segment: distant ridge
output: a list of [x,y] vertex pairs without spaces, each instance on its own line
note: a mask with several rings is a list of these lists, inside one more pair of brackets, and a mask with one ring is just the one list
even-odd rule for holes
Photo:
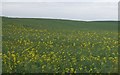
[[51,30],[55,29],[54,30],[58,29],[61,30],[61,29],[64,30],[68,29],[69,30],[90,30],[94,31],[93,30],[97,31],[101,30],[99,31],[118,31],[118,21],[80,21],[72,20],[60,19],[56,19],[40,18],[17,18],[11,17],[13,18],[9,17],[4,17],[6,16],[2,17],[2,21],[3,25],[7,23],[12,24],[17,24],[15,25],[19,24],[18,25],[20,24],[24,26],[24,25],[28,27],[29,27],[29,25],[34,28],[34,26],[38,28],[39,28],[39,25],[42,25],[43,29],[45,28],[49,28]]
[[0,16],[0,17],[5,18],[13,18],[26,19],[40,19],[51,20],[49,19],[54,20],[58,20],[71,21],[76,21],[89,22],[117,22],[114,20],[88,20],[90,21],[86,20],[82,20],[72,19],[66,19],[62,18],[64,19],[60,18],[62,19],[58,18],[54,19],[56,18],[45,18],[33,17],[34,18],[30,17],[24,17],[26,18],[22,17],[14,17],[4,16]]

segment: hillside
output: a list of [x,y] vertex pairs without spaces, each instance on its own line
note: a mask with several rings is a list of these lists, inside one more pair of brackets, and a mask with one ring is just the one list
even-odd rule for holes
[[118,23],[115,21],[93,21],[89,22],[81,21],[66,20],[52,19],[48,19],[20,18],[9,18],[3,17],[2,32],[2,73],[117,73],[118,71],[118,31],[117,33],[118,27]]
[[88,21],[90,22],[82,21],[67,20],[53,19],[43,19],[27,18],[6,18],[4,17],[2,21],[3,21],[3,25],[8,23],[9,24],[18,25],[19,27],[19,24],[25,27],[26,29],[26,27],[38,29],[46,29],[50,30],[48,29],[57,30],[64,30],[68,29],[73,30],[89,30],[87,31],[92,30],[96,30],[100,31],[98,30],[113,31],[117,31],[118,29],[118,22],[116,21]]

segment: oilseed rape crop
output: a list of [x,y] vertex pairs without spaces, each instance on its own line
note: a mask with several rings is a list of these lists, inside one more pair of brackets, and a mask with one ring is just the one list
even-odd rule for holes
[[[3,37],[2,45],[3,43],[2,52],[2,63],[3,73],[114,73],[118,72],[118,34],[116,31],[112,30],[108,30],[103,28],[103,30],[95,30],[96,28],[92,27],[95,29],[89,29],[87,30],[82,27],[83,26],[79,27],[72,25],[69,26],[69,21],[67,25],[62,25],[64,26],[57,25],[59,23],[64,24],[64,20],[63,21],[57,22],[46,21],[51,25],[47,25],[38,20],[36,20],[37,22],[33,21],[31,22],[32,19],[28,20],[21,19],[17,19],[3,18]],[[86,24],[86,28],[89,27]],[[43,22],[45,22],[44,19]],[[99,26],[98,29],[100,28]]]

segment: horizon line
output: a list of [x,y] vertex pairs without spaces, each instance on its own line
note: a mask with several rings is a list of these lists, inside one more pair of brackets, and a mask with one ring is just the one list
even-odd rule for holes
[[76,19],[63,18],[59,18],[47,17],[24,17],[12,16],[0,16],[1,17],[14,18],[24,18],[28,19],[26,18],[31,19],[29,18],[33,19],[31,18],[36,19],[51,19],[55,20],[53,19],[60,20],[66,20],[79,21],[120,21],[118,20],[110,20],[112,19],[108,20],[110,19],[97,20],[88,20]]

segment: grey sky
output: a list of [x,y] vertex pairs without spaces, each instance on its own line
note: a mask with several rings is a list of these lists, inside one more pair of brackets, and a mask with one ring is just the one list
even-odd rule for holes
[[120,0],[2,0],[2,2],[118,2]]
[[[107,0],[104,0],[104,1],[105,2],[100,2],[99,2],[100,0],[97,3],[96,1],[98,0],[93,0],[90,2],[86,2],[89,0],[85,0],[87,1],[85,2],[82,0],[80,1],[82,2],[8,2],[11,0],[6,0],[6,2],[3,2],[2,5],[2,15],[8,16],[25,17],[33,17],[48,18],[67,19],[88,20],[118,20],[118,3],[117,1],[119,0],[109,0],[109,1],[110,2],[106,2]],[[14,1],[16,0],[12,0],[10,1]],[[56,0],[52,0],[50,1],[54,1]],[[29,1],[34,1],[32,0],[31,0]],[[69,1],[74,1],[72,0],[71,0]],[[21,0],[17,0],[19,1]],[[39,0],[41,1],[43,0]]]

